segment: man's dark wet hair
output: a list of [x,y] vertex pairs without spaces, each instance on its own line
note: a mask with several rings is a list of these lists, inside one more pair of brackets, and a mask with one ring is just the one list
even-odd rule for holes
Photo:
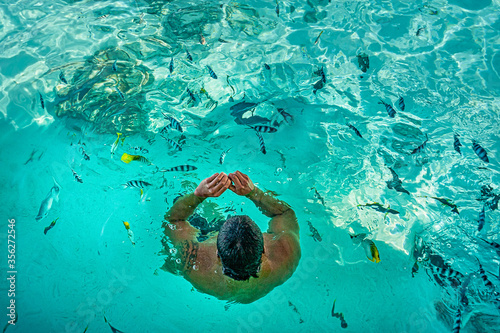
[[236,215],[227,219],[220,229],[217,239],[217,246],[218,254],[222,262],[224,274],[236,280],[241,281],[247,280],[251,277],[258,277],[258,272],[260,268],[262,255],[264,251],[264,242],[262,232],[255,222],[245,215]]

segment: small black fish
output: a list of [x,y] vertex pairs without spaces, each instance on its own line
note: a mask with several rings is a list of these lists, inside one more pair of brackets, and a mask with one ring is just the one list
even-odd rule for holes
[[60,218],[56,218],[58,219],[53,220],[49,226],[44,229],[44,234],[46,235],[48,231],[54,227],[56,223],[56,221]]
[[277,0],[276,1],[276,11],[278,18],[279,16],[280,11],[279,8],[279,4]]
[[452,212],[459,214],[458,207],[449,200],[445,198],[431,197],[430,197],[440,202],[444,205],[448,206],[452,208]]
[[393,179],[389,181],[386,181],[388,189],[394,189],[398,192],[400,192],[405,193],[409,195],[410,194],[407,190],[402,187],[402,182],[399,178],[395,171],[391,168],[389,166],[389,169],[391,172]]
[[176,166],[169,169],[161,170],[159,171],[162,172],[180,171],[186,172],[184,171],[190,171],[197,170],[197,167],[189,165],[179,165],[181,166]]
[[188,94],[188,95],[193,102],[197,101],[196,100],[196,97],[195,96],[189,88],[186,88],[186,90]]
[[289,123],[292,121],[293,121],[293,116],[290,114],[286,112],[285,112],[283,108],[277,108],[278,113],[280,113],[283,117],[286,122]]
[[256,126],[249,126],[249,128],[253,129],[258,132],[263,133],[273,133],[277,131],[277,128],[263,125],[260,125]]
[[315,241],[320,242],[322,241],[322,239],[319,233],[315,227],[314,227],[310,221],[307,221],[307,222],[309,226],[310,231],[312,234],[312,236]]
[[349,123],[348,122],[347,126],[352,129],[355,133],[357,135],[361,138],[362,138],[362,136],[358,129],[351,124]]
[[39,95],[39,96],[42,109],[46,108],[45,107],[44,100],[40,92]]
[[264,63],[264,65],[265,69],[270,70],[271,69],[269,65],[266,63]]
[[404,111],[405,107],[405,103],[403,98],[401,95],[398,100],[398,105],[401,111]]
[[320,89],[324,87],[324,83],[323,79],[320,79],[320,80],[316,82],[313,86],[314,90],[313,88],[313,93],[316,94],[316,92]]
[[395,214],[395,215],[400,213],[399,212],[395,210],[390,208],[391,207],[387,208],[383,207],[380,203],[374,202],[376,203],[370,203],[362,205],[360,204],[356,206],[359,207],[369,207],[379,212],[385,213],[388,214],[388,213]]
[[61,71],[59,75],[59,78],[63,83],[68,84],[67,80],[66,80],[62,71]]
[[414,265],[412,267],[412,272],[411,270],[412,276],[412,277],[416,276],[414,274],[418,272],[419,267],[418,265],[418,261],[415,261]]
[[232,149],[230,148],[222,152],[220,156],[219,163],[222,165],[224,161],[226,154]]
[[326,74],[323,66],[322,66],[319,71],[319,73],[321,77],[323,84],[326,84]]
[[455,151],[457,151],[461,156],[461,151],[460,146],[462,146],[462,145],[459,140],[459,136],[458,134],[454,134],[454,147]]
[[420,36],[425,30],[425,29],[424,27],[420,27],[416,32],[416,36]]
[[117,61],[116,59],[112,65],[112,69],[113,71],[117,71]]
[[258,136],[260,144],[260,151],[264,154],[266,154],[266,149],[264,140],[262,136],[259,132],[256,131],[256,135]]
[[482,210],[479,214],[478,227],[478,231],[481,231],[483,229],[485,222],[485,207],[483,206]]
[[421,152],[425,147],[428,140],[428,137],[426,133],[426,139],[423,143],[413,150],[410,154],[413,154]]
[[357,54],[358,65],[362,72],[367,72],[367,69],[369,69],[369,58],[366,54],[362,53],[358,55]]
[[169,66],[169,71],[171,74],[174,70],[174,64],[173,57],[171,57],[171,60]]
[[218,78],[214,71],[212,69],[209,65],[206,65],[206,66],[208,69],[210,75],[213,79],[217,79]]
[[383,104],[385,107],[388,114],[391,118],[394,118],[396,114],[396,112],[391,105],[390,105],[386,103],[382,100],[379,100],[381,101],[377,103],[379,104]]
[[73,175],[76,181],[80,183],[83,183],[83,181],[77,173],[72,169],[71,169],[73,173]]
[[316,199],[317,198],[322,204],[322,205],[326,207],[324,199],[320,194],[315,187],[310,188],[313,189],[315,193],[314,195]]
[[477,156],[482,160],[487,163],[489,163],[489,158],[488,160],[487,154],[484,148],[483,148],[475,141],[473,141],[473,149]]
[[151,186],[151,184],[147,182],[140,180],[134,180],[130,181],[126,182],[128,183],[123,184],[124,188],[132,187],[137,188],[143,189],[144,188],[148,186]]
[[332,308],[332,313],[331,311],[332,317],[334,317],[339,318],[341,322],[341,327],[343,328],[347,328],[348,326],[347,322],[345,320],[343,313],[337,313],[335,312],[335,308],[336,300],[334,300]]
[[187,49],[186,50],[186,55],[187,59],[191,62],[193,61],[193,59],[191,55]]

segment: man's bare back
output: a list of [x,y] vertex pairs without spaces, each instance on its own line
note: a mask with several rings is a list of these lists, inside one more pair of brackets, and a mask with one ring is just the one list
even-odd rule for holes
[[[165,215],[164,230],[165,235],[177,252],[177,262],[168,258],[162,269],[175,273],[182,274],[197,290],[214,296],[220,299],[242,303],[250,303],[264,296],[277,286],[285,282],[294,272],[300,259],[299,228],[294,212],[287,204],[276,199],[270,195],[266,195],[252,183],[247,176],[238,171],[227,176],[223,173],[214,175],[202,181],[194,193],[185,196],[177,200],[169,212]],[[239,281],[228,276],[223,273],[223,264],[217,252],[217,244],[218,234],[214,234],[208,239],[202,242],[198,242],[197,237],[199,230],[192,226],[187,220],[201,202],[208,196],[218,197],[228,188],[237,194],[246,196],[267,216],[271,218],[268,231],[262,234],[264,251],[262,253],[258,278],[252,277],[244,281]],[[167,247],[164,253],[169,253]]]

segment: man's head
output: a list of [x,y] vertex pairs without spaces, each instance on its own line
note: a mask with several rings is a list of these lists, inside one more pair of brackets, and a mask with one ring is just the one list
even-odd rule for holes
[[218,255],[222,262],[224,274],[236,280],[241,281],[248,280],[251,276],[256,277],[260,267],[262,255],[264,251],[264,244],[262,232],[258,226],[247,215],[237,215],[227,219],[220,229],[217,239],[217,245]]

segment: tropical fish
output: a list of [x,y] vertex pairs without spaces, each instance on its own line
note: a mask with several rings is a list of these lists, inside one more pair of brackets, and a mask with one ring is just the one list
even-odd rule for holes
[[143,156],[139,155],[133,155],[125,153],[124,152],[120,160],[127,164],[134,160],[139,161],[148,165],[150,165],[152,164],[148,159]]
[[73,175],[76,181],[80,183],[83,183],[83,181],[79,175],[71,168]]
[[114,142],[111,147],[111,156],[113,156],[117,148],[119,142],[120,136],[123,134],[118,132],[115,134],[117,134],[117,138]]
[[461,151],[460,146],[462,146],[462,145],[459,140],[459,136],[458,134],[454,134],[454,147],[455,151],[457,151],[461,156]]
[[[2,332],[3,333],[5,333],[7,329],[10,325],[15,325],[17,323],[18,319],[18,314],[16,310],[15,312],[14,319],[9,320],[5,326]],[[9,318],[11,318],[10,315],[9,313]]]
[[460,279],[463,278],[463,274],[448,267],[442,268],[444,267],[439,267],[431,264],[430,267],[433,274],[435,274],[448,278],[456,278]]
[[189,88],[186,88],[186,90],[188,94],[188,95],[194,103],[195,101],[196,103],[196,98],[195,96]]
[[186,55],[187,59],[191,62],[193,61],[193,59],[191,55],[187,49],[186,50]]
[[262,136],[259,132],[256,132],[257,137],[259,138],[260,146],[260,151],[264,154],[266,154],[266,149],[264,140]]
[[117,60],[115,60],[112,65],[112,69],[113,71],[117,71]]
[[54,200],[58,202],[59,198],[60,187],[54,179],[54,185],[49,192],[45,199],[42,201],[38,214],[35,219],[38,221],[46,217],[53,204]]
[[381,205],[380,203],[375,202],[373,203],[369,203],[362,205],[357,205],[357,207],[369,207],[377,211],[388,214],[388,213],[395,214],[399,214],[399,212],[389,208],[391,207],[386,208]]
[[263,133],[273,133],[277,131],[277,128],[263,125],[253,126],[249,126],[248,124],[249,128],[253,129],[258,132]]
[[314,197],[318,199],[322,204],[324,206],[326,206],[325,203],[324,199],[320,194],[315,187],[310,188],[313,189],[315,193],[314,192]]
[[59,79],[65,84],[69,84],[68,83],[64,76],[64,73],[61,71],[59,75]]
[[484,148],[483,148],[475,141],[473,141],[473,149],[477,156],[482,160],[487,163],[489,163],[489,158],[488,160],[487,154]]
[[124,221],[123,222],[123,223],[127,231],[129,240],[130,240],[133,245],[135,245],[134,234],[130,228],[130,224],[128,222]]
[[172,126],[168,128],[172,128],[182,133],[183,131],[183,130],[179,121],[174,118],[170,116],[165,114],[166,113],[162,113],[165,119],[170,121],[170,125]]
[[478,227],[478,231],[481,231],[483,229],[485,222],[485,209],[484,204],[482,210],[479,214]]
[[171,139],[169,139],[165,137],[163,137],[174,149],[178,151],[182,151],[182,149],[180,145],[176,142]]
[[307,222],[309,226],[310,231],[312,234],[312,236],[315,241],[320,242],[322,241],[322,239],[319,233],[315,227],[314,227],[310,221],[307,221]]
[[361,71],[366,73],[369,68],[369,58],[366,54],[362,53],[358,55],[357,54],[358,65],[361,70]]
[[341,323],[341,327],[343,328],[347,328],[348,325],[344,318],[344,317],[343,313],[335,313],[335,308],[336,300],[334,300],[332,308],[332,317],[335,317],[340,319]]
[[56,221],[60,218],[56,218],[58,219],[53,220],[49,226],[44,229],[44,234],[46,235],[48,231],[54,227],[56,223]]
[[232,92],[232,94],[229,99],[231,103],[232,102],[234,101],[233,97],[235,94],[235,90],[233,86],[231,84],[229,80],[229,75],[227,75],[226,78],[227,83],[230,88],[231,88]]
[[426,133],[426,140],[420,145],[416,148],[412,150],[413,151],[409,154],[413,154],[421,152],[425,147],[428,140],[428,137]]
[[315,46],[319,41],[320,37],[324,31],[322,30],[317,37],[314,43]]
[[419,36],[425,31],[425,27],[420,27],[416,32],[416,36]]
[[161,170],[159,171],[162,172],[181,171],[183,172],[197,170],[197,167],[189,165],[179,165],[181,166],[176,166],[169,169]]
[[352,129],[355,133],[357,135],[361,138],[362,138],[362,136],[358,129],[351,124],[349,123],[348,122],[347,126]]
[[271,69],[269,65],[266,63],[264,63],[264,65],[265,69],[270,70]]
[[202,36],[204,35],[200,33],[200,40],[199,38],[200,44],[205,45],[206,45],[206,40],[204,36]]
[[35,154],[37,151],[36,149],[33,149],[29,158],[24,164],[25,165],[31,161],[33,161],[33,158]]
[[206,65],[207,68],[211,77],[214,79],[217,79],[218,78],[214,71],[212,69],[209,65]]
[[322,77],[320,80],[316,82],[313,86],[314,90],[313,88],[313,93],[316,94],[316,92],[320,89],[324,87],[324,82]]
[[391,168],[389,166],[389,169],[391,172],[393,179],[389,181],[386,181],[388,189],[394,189],[398,192],[407,193],[405,194],[410,194],[407,190],[402,187],[402,182],[399,178],[395,171]]
[[454,333],[459,333],[461,328],[462,318],[461,311],[458,307],[457,310],[455,317],[454,325],[452,331]]
[[82,157],[83,156],[85,160],[90,160],[90,159],[89,155],[87,155],[83,147],[81,147],[83,146],[79,147],[79,151],[82,153]]
[[43,96],[42,97],[41,93],[39,93],[39,97],[42,109],[44,109],[45,106]]
[[133,180],[131,181],[126,182],[128,183],[123,184],[124,188],[135,187],[133,188],[138,188],[142,189],[148,186],[151,186],[151,184],[141,180]]
[[478,258],[476,256],[476,259],[478,262],[480,274],[485,286],[492,290],[496,289],[495,288],[493,284],[488,278],[485,271]]
[[289,123],[292,121],[293,121],[293,116],[290,114],[286,112],[285,112],[283,108],[277,108],[278,113],[280,113],[283,117],[286,122]]
[[375,244],[372,240],[365,238],[368,236],[364,233],[360,233],[362,234],[350,234],[351,239],[352,239],[354,244],[361,244],[364,250],[365,250],[365,254],[369,260],[373,262],[378,263],[380,262],[380,258],[378,250]]
[[448,199],[444,198],[433,197],[429,197],[441,202],[444,205],[448,206],[452,208],[452,212],[459,214],[458,207],[454,204]]
[[224,161],[226,154],[230,151],[232,147],[229,148],[221,153],[219,161],[220,164],[222,165]]
[[171,57],[171,60],[169,66],[169,71],[171,74],[174,70],[174,64],[173,57]]
[[381,101],[377,103],[379,104],[383,104],[385,107],[388,114],[391,118],[394,118],[396,114],[396,112],[391,105],[390,105],[386,103],[382,100],[379,100]]
[[114,87],[115,89],[118,93],[122,99],[125,99],[125,97],[123,93],[122,93],[118,87]]
[[401,111],[404,111],[405,107],[405,103],[403,98],[401,95],[398,100],[398,105]]
[[119,330],[115,328],[110,324],[104,314],[104,319],[107,324],[108,322],[108,324],[110,327],[113,333],[124,333],[124,332]]
[[278,0],[276,0],[276,10],[275,8],[278,18],[279,16],[279,11],[280,13],[279,6]]

